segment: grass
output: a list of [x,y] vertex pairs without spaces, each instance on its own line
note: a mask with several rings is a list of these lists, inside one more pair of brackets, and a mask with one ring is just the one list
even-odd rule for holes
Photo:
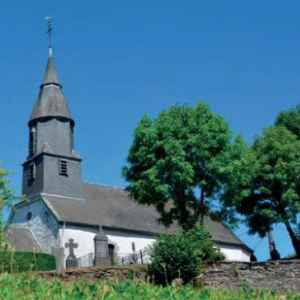
[[267,300],[300,300],[300,294],[262,291],[254,290],[227,291],[221,290],[216,290],[198,289],[191,286],[178,287],[172,286],[165,288],[144,283],[133,281],[126,283],[122,283],[115,280],[109,283],[105,283],[97,281],[92,282],[82,281],[67,283],[56,280],[48,280],[42,279],[36,275],[16,275],[0,274],[0,299],[11,300],[94,300],[98,299],[103,300],[194,300],[252,300],[256,299]]

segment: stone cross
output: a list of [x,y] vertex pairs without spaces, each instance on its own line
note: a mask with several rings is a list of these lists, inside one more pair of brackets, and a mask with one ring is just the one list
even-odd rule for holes
[[69,239],[69,243],[68,241],[65,245],[66,248],[69,248],[69,255],[67,259],[70,260],[76,259],[76,257],[74,253],[74,249],[78,248],[78,244],[76,243],[74,243],[74,239],[70,238],[72,239]]

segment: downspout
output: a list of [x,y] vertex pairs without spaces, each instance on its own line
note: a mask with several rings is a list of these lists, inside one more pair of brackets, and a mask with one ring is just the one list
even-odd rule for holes
[[63,222],[63,226],[62,237],[62,245],[60,246],[64,247],[64,243],[65,229],[66,224],[67,223]]

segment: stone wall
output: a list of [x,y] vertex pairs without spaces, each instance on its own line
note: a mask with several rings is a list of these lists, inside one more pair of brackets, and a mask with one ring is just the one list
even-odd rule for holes
[[145,281],[147,276],[147,267],[144,265],[133,265],[129,266],[113,266],[84,268],[80,268],[68,269],[61,271],[56,271],[40,272],[39,275],[46,279],[53,278],[58,278],[64,281],[73,281],[78,279],[83,280],[93,280],[97,279],[101,280],[106,281],[117,279],[124,282],[134,279],[140,281]]
[[[12,219],[10,225],[12,226],[29,229],[32,233],[42,251],[51,254],[52,252],[52,248],[58,248],[58,233],[59,227],[57,222],[53,215],[49,210],[43,201],[40,199],[30,204],[24,203],[19,205],[13,213]],[[27,220],[27,215],[29,212],[33,215],[30,220]]]
[[209,265],[204,267],[202,276],[197,282],[198,285],[207,286],[215,288],[236,289],[243,287],[255,288],[257,289],[280,290],[289,290],[300,291],[300,260],[284,260],[280,261],[266,262],[259,263],[223,262],[216,264]]
[[[296,291],[300,292],[300,260],[287,260],[283,261],[256,263],[236,262],[223,262],[216,264],[208,265],[203,268],[203,274],[199,277],[195,283],[199,286],[205,287],[227,289],[233,289],[248,288],[287,291]],[[121,281],[128,281],[132,279],[143,281],[147,280],[147,266],[143,265],[131,265],[129,266],[113,266],[69,269],[58,272],[59,271],[40,272],[41,276],[46,279],[53,278],[58,278],[65,281],[72,281],[80,279],[85,280],[92,280],[97,279],[107,281],[117,278]]]

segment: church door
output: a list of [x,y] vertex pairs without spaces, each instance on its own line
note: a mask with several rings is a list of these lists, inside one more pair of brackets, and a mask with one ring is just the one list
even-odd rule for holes
[[108,251],[109,257],[111,261],[111,264],[114,264],[114,250],[115,246],[111,244],[108,244]]

